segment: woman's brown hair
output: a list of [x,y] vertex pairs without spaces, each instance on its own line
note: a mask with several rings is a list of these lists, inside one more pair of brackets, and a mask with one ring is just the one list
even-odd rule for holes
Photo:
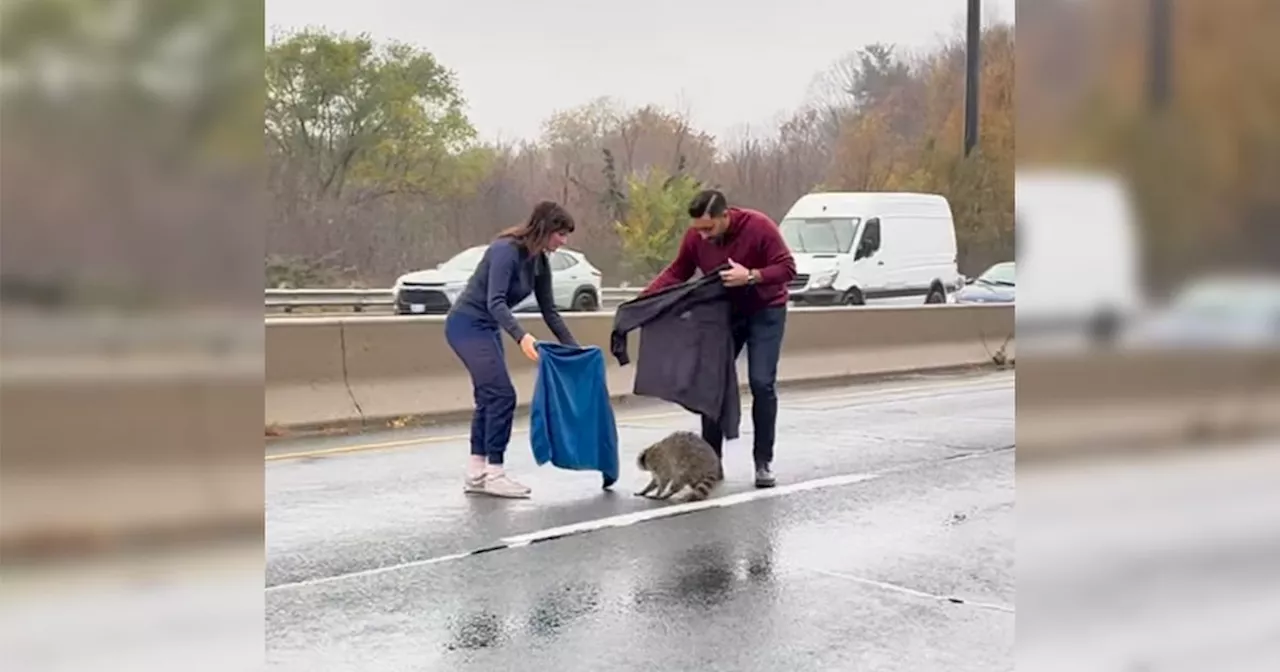
[[575,228],[574,218],[561,206],[553,201],[543,200],[535,206],[526,223],[503,230],[497,238],[510,238],[532,253],[546,252],[548,241],[552,235],[558,233],[572,233]]

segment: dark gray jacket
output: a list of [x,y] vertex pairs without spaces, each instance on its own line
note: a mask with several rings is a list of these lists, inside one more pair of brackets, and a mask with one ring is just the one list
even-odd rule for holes
[[719,421],[725,439],[738,439],[740,419],[740,398],[731,327],[731,305],[728,291],[719,280],[719,268],[701,277],[621,304],[616,310],[609,348],[621,366],[630,364],[626,335],[637,328],[641,330],[633,393],[675,403],[692,412]]

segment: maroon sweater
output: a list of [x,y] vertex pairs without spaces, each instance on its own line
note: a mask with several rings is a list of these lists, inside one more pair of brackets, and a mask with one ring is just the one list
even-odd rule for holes
[[759,279],[755,285],[731,290],[736,310],[749,314],[762,308],[786,305],[789,297],[787,285],[796,275],[795,262],[777,226],[766,214],[749,209],[730,207],[728,211],[729,227],[720,239],[704,240],[698,232],[691,228],[686,231],[675,258],[649,285],[643,293],[648,294],[686,281],[698,270],[707,273],[731,259],[749,270],[758,271]]

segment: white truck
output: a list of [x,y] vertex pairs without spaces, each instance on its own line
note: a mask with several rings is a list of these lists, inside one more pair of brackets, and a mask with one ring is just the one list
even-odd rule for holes
[[1126,182],[1116,174],[1055,167],[1018,168],[1015,180],[1015,225],[1018,284],[1017,326],[1020,341],[1035,345],[1041,342],[1109,341],[1125,323],[1147,307],[1141,272],[1141,239]]

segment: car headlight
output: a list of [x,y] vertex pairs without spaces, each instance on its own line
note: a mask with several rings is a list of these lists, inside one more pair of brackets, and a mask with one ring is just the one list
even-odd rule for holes
[[809,283],[809,287],[816,289],[825,289],[829,288],[833,285],[837,275],[837,271],[829,271],[814,276]]

